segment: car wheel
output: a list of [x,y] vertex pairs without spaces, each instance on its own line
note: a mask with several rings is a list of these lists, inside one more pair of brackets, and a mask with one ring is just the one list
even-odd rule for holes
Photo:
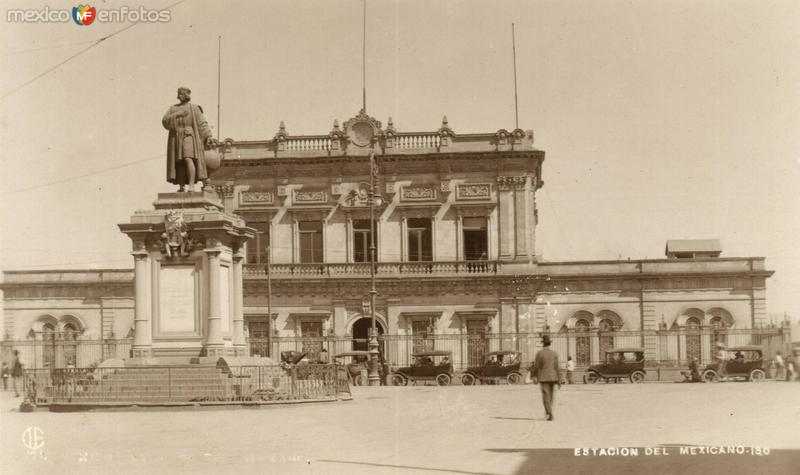
[[398,374],[393,376],[392,377],[391,382],[392,380],[392,385],[397,386],[406,386],[408,383],[408,379],[403,376]]
[[518,384],[522,381],[522,377],[520,373],[513,372],[507,375],[507,382],[510,384],[514,385]]
[[594,372],[589,372],[585,377],[585,379],[586,383],[590,384],[594,384],[600,379],[598,374]]
[[466,373],[462,375],[461,379],[462,385],[467,386],[471,386],[475,384],[475,376],[469,373]]
[[353,383],[355,386],[359,386],[363,385],[363,383],[361,375],[358,375],[353,377]]
[[645,378],[645,373],[641,371],[635,371],[630,375],[630,379],[631,383],[640,383],[644,382]]
[[707,370],[702,374],[702,378],[704,382],[708,382],[709,383],[718,381],[718,377],[716,372],[712,370]]
[[754,381],[756,382],[763,381],[765,378],[765,373],[763,370],[759,369],[755,369],[753,370],[752,370],[749,376],[750,381]]
[[437,375],[436,380],[437,384],[441,386],[446,386],[450,385],[451,381],[451,377],[447,374],[444,373]]

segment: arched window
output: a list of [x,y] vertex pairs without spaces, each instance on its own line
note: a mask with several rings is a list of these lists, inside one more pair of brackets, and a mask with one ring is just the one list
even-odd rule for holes
[[79,333],[77,326],[74,323],[70,322],[63,325],[63,339],[64,359],[64,363],[68,368],[69,366],[76,367],[77,365],[77,344],[76,340]]
[[55,325],[49,322],[42,325],[42,339],[43,343],[42,348],[42,360],[45,367],[53,368],[56,364],[56,340]]
[[700,320],[696,317],[689,317],[686,321],[686,354],[688,361],[695,357],[699,362],[701,359],[701,334],[700,330],[701,324]]
[[600,333],[599,338],[599,347],[601,360],[605,358],[605,352],[614,348],[614,337],[612,332],[614,332],[616,328],[612,320],[605,318],[600,321],[599,326]]
[[575,322],[575,331],[579,334],[576,338],[576,365],[589,365],[591,362],[591,342],[590,337],[586,334],[590,328],[590,324],[588,320],[581,318]]

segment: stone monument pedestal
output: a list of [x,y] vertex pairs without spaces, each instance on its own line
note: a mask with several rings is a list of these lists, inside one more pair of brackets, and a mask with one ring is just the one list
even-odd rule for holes
[[137,211],[128,222],[119,225],[121,231],[131,238],[135,265],[135,296],[134,339],[131,357],[142,364],[179,364],[198,357],[249,356],[244,335],[242,270],[245,241],[254,236],[254,230],[247,227],[241,218],[224,212],[222,204],[214,193],[202,192],[160,193],[152,210]]

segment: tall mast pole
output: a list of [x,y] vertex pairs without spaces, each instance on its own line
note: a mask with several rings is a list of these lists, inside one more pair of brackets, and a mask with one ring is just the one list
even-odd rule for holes
[[518,115],[518,107],[517,84],[516,56],[515,41],[515,26],[512,22],[512,50],[513,60],[514,82],[514,90],[515,112],[515,128],[518,129],[519,128]]
[[218,86],[217,109],[217,140],[220,140],[221,137],[220,132],[220,103],[221,91],[221,35],[218,38]]

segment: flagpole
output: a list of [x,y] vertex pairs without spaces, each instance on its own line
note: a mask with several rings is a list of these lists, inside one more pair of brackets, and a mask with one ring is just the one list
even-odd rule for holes
[[517,83],[516,56],[515,41],[515,26],[512,22],[512,48],[513,60],[514,82],[514,90],[515,112],[515,128],[518,129],[519,128],[518,115],[518,106]]
[[221,35],[218,38],[218,86],[217,109],[217,140],[220,140],[221,137],[220,132],[220,110],[221,80]]

